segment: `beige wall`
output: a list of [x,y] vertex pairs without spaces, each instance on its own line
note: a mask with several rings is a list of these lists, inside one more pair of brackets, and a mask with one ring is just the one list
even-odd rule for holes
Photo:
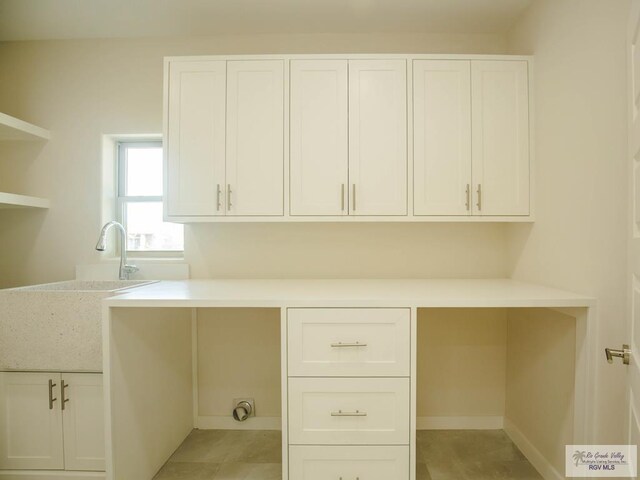
[[519,429],[553,467],[563,475],[564,469],[565,445],[573,443],[575,345],[575,318],[547,309],[509,309],[508,316],[506,391],[505,418]]
[[234,398],[254,398],[256,403],[256,416],[265,417],[281,417],[281,382],[280,309],[228,309],[198,309],[198,400],[200,416],[230,416]]
[[[598,298],[598,352],[606,346],[618,346],[628,340],[625,334],[627,177],[626,154],[626,29],[629,4],[627,0],[612,1],[596,0],[539,0],[532,5],[509,35],[510,52],[535,55],[535,73],[534,77],[537,221],[533,226],[512,225],[508,229],[510,260],[515,278],[572,290]],[[597,362],[597,443],[623,443],[623,406],[625,374],[624,368],[609,366],[599,352]]]
[[[506,49],[505,38],[493,35],[394,35],[254,35],[183,39],[63,41],[0,43],[0,110],[51,129],[54,138],[42,147],[41,153],[0,150],[0,189],[48,197],[53,201],[49,213],[0,211],[0,287],[73,278],[76,263],[96,263],[102,258],[92,249],[101,223],[101,135],[107,134],[161,133],[162,111],[162,56],[170,55],[232,53],[403,52],[500,53]],[[196,277],[498,277],[508,273],[504,226],[498,225],[203,225],[186,228],[186,257]]]
[[505,387],[507,343],[507,311],[503,309],[420,309],[418,313],[417,388],[417,417],[466,417],[503,416],[505,411]]

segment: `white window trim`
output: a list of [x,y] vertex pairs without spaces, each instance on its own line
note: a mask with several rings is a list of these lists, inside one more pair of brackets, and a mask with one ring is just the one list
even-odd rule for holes
[[[126,209],[125,207],[127,203],[143,202],[163,202],[163,196],[125,196],[127,179],[126,172],[126,156],[124,152],[126,148],[157,147],[163,148],[163,143],[161,138],[152,138],[144,139],[140,138],[132,139],[120,138],[115,141],[116,153],[116,188],[115,197],[116,203],[115,208],[116,220],[126,227],[127,226]],[[184,258],[184,247],[183,250],[151,250],[147,251],[131,250],[127,250],[127,255],[132,258]]]

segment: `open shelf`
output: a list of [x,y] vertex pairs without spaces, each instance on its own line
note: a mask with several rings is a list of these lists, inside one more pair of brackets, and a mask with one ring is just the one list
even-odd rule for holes
[[47,130],[29,123],[2,113],[0,113],[0,141],[13,140],[28,140],[32,141],[36,140],[49,140],[51,137],[51,133]]
[[15,208],[29,208],[48,209],[50,206],[50,201],[47,199],[37,197],[29,196],[0,192],[0,209]]

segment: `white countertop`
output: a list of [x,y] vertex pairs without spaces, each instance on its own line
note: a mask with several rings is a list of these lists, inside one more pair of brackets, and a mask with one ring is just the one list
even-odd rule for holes
[[593,307],[596,299],[570,292],[508,279],[384,280],[355,279],[351,280],[266,280],[203,280],[165,281],[134,289],[120,295],[110,297],[104,300],[105,305],[112,307],[287,307],[337,306],[368,307],[529,307]]

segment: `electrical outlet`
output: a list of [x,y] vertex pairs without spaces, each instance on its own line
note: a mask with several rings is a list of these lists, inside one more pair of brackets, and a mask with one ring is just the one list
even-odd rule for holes
[[251,406],[251,411],[249,415],[249,417],[255,417],[256,413],[255,404],[255,400],[252,398],[237,398],[233,399],[233,408],[235,408],[238,404],[239,403],[244,401],[245,402],[249,403]]

